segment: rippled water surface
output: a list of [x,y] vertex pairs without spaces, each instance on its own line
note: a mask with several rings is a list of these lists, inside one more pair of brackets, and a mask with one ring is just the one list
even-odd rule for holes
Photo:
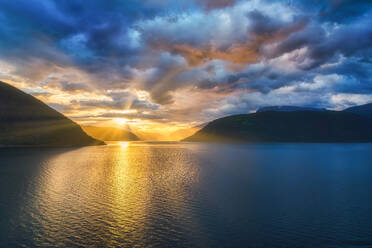
[[172,143],[123,143],[114,145],[73,149],[0,149],[0,247],[6,247],[372,247],[372,144],[269,144],[251,145]]

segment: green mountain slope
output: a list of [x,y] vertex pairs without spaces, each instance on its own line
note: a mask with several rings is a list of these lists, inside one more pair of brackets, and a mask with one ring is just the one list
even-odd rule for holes
[[372,142],[372,120],[352,113],[331,111],[322,112],[316,111],[303,111],[287,112],[270,111],[259,113],[238,115],[230,116],[212,121],[205,127],[193,135],[185,139],[185,141],[197,141],[218,142],[222,141],[243,142]]
[[348,108],[343,111],[348,112],[356,114],[367,117],[372,118],[372,103],[368,103],[370,104],[366,104],[353,107]]
[[8,84],[0,82],[0,145],[21,146],[74,146],[95,145],[104,144],[104,143],[89,136],[74,122],[63,115],[32,96],[23,92]]

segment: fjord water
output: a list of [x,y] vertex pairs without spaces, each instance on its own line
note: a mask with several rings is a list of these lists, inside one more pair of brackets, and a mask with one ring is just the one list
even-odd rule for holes
[[0,149],[0,247],[6,247],[372,247],[372,144],[216,144],[194,143],[123,143],[113,145],[72,149]]

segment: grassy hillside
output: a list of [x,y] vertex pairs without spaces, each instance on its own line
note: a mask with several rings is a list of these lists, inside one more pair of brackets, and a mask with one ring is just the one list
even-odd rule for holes
[[78,146],[103,144],[104,143],[89,136],[74,122],[63,115],[32,96],[21,91],[5,83],[0,82],[0,145],[23,146],[23,145],[32,146]]
[[307,111],[285,112],[270,111],[251,114],[236,115],[214,120],[201,130],[195,134],[185,139],[185,141],[200,141],[217,142],[222,141],[245,142],[372,142],[372,120],[352,113],[331,111],[322,112],[316,111]]
[[372,118],[372,103],[367,104],[363,105],[348,108],[343,111],[348,112],[356,114],[367,117]]

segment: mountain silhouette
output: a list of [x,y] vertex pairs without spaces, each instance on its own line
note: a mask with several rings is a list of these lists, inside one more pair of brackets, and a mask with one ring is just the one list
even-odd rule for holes
[[180,129],[169,134],[168,136],[168,140],[176,140],[178,141],[188,137],[194,134],[208,124],[209,123],[202,123],[202,124],[195,126],[193,126],[189,128]]
[[82,126],[82,129],[89,135],[97,139],[105,141],[136,141],[141,140],[135,134],[130,131],[118,128],[110,127],[87,126]]
[[193,135],[185,139],[185,141],[228,142],[372,142],[372,120],[362,116],[351,113],[339,111],[298,111],[290,112],[269,111],[257,113],[229,116],[215,120]]
[[0,145],[11,146],[48,146],[65,147],[74,146],[97,145],[104,144],[103,142],[89,136],[83,131],[79,125],[34,97],[4,82],[0,82]]
[[372,118],[372,103],[368,103],[370,104],[366,104],[353,107],[348,108],[343,111],[348,112],[356,114],[367,117]]
[[268,107],[263,107],[258,109],[256,112],[260,112],[275,111],[285,112],[302,111],[319,111],[323,112],[328,110],[321,108],[301,107],[299,106],[266,106]]

